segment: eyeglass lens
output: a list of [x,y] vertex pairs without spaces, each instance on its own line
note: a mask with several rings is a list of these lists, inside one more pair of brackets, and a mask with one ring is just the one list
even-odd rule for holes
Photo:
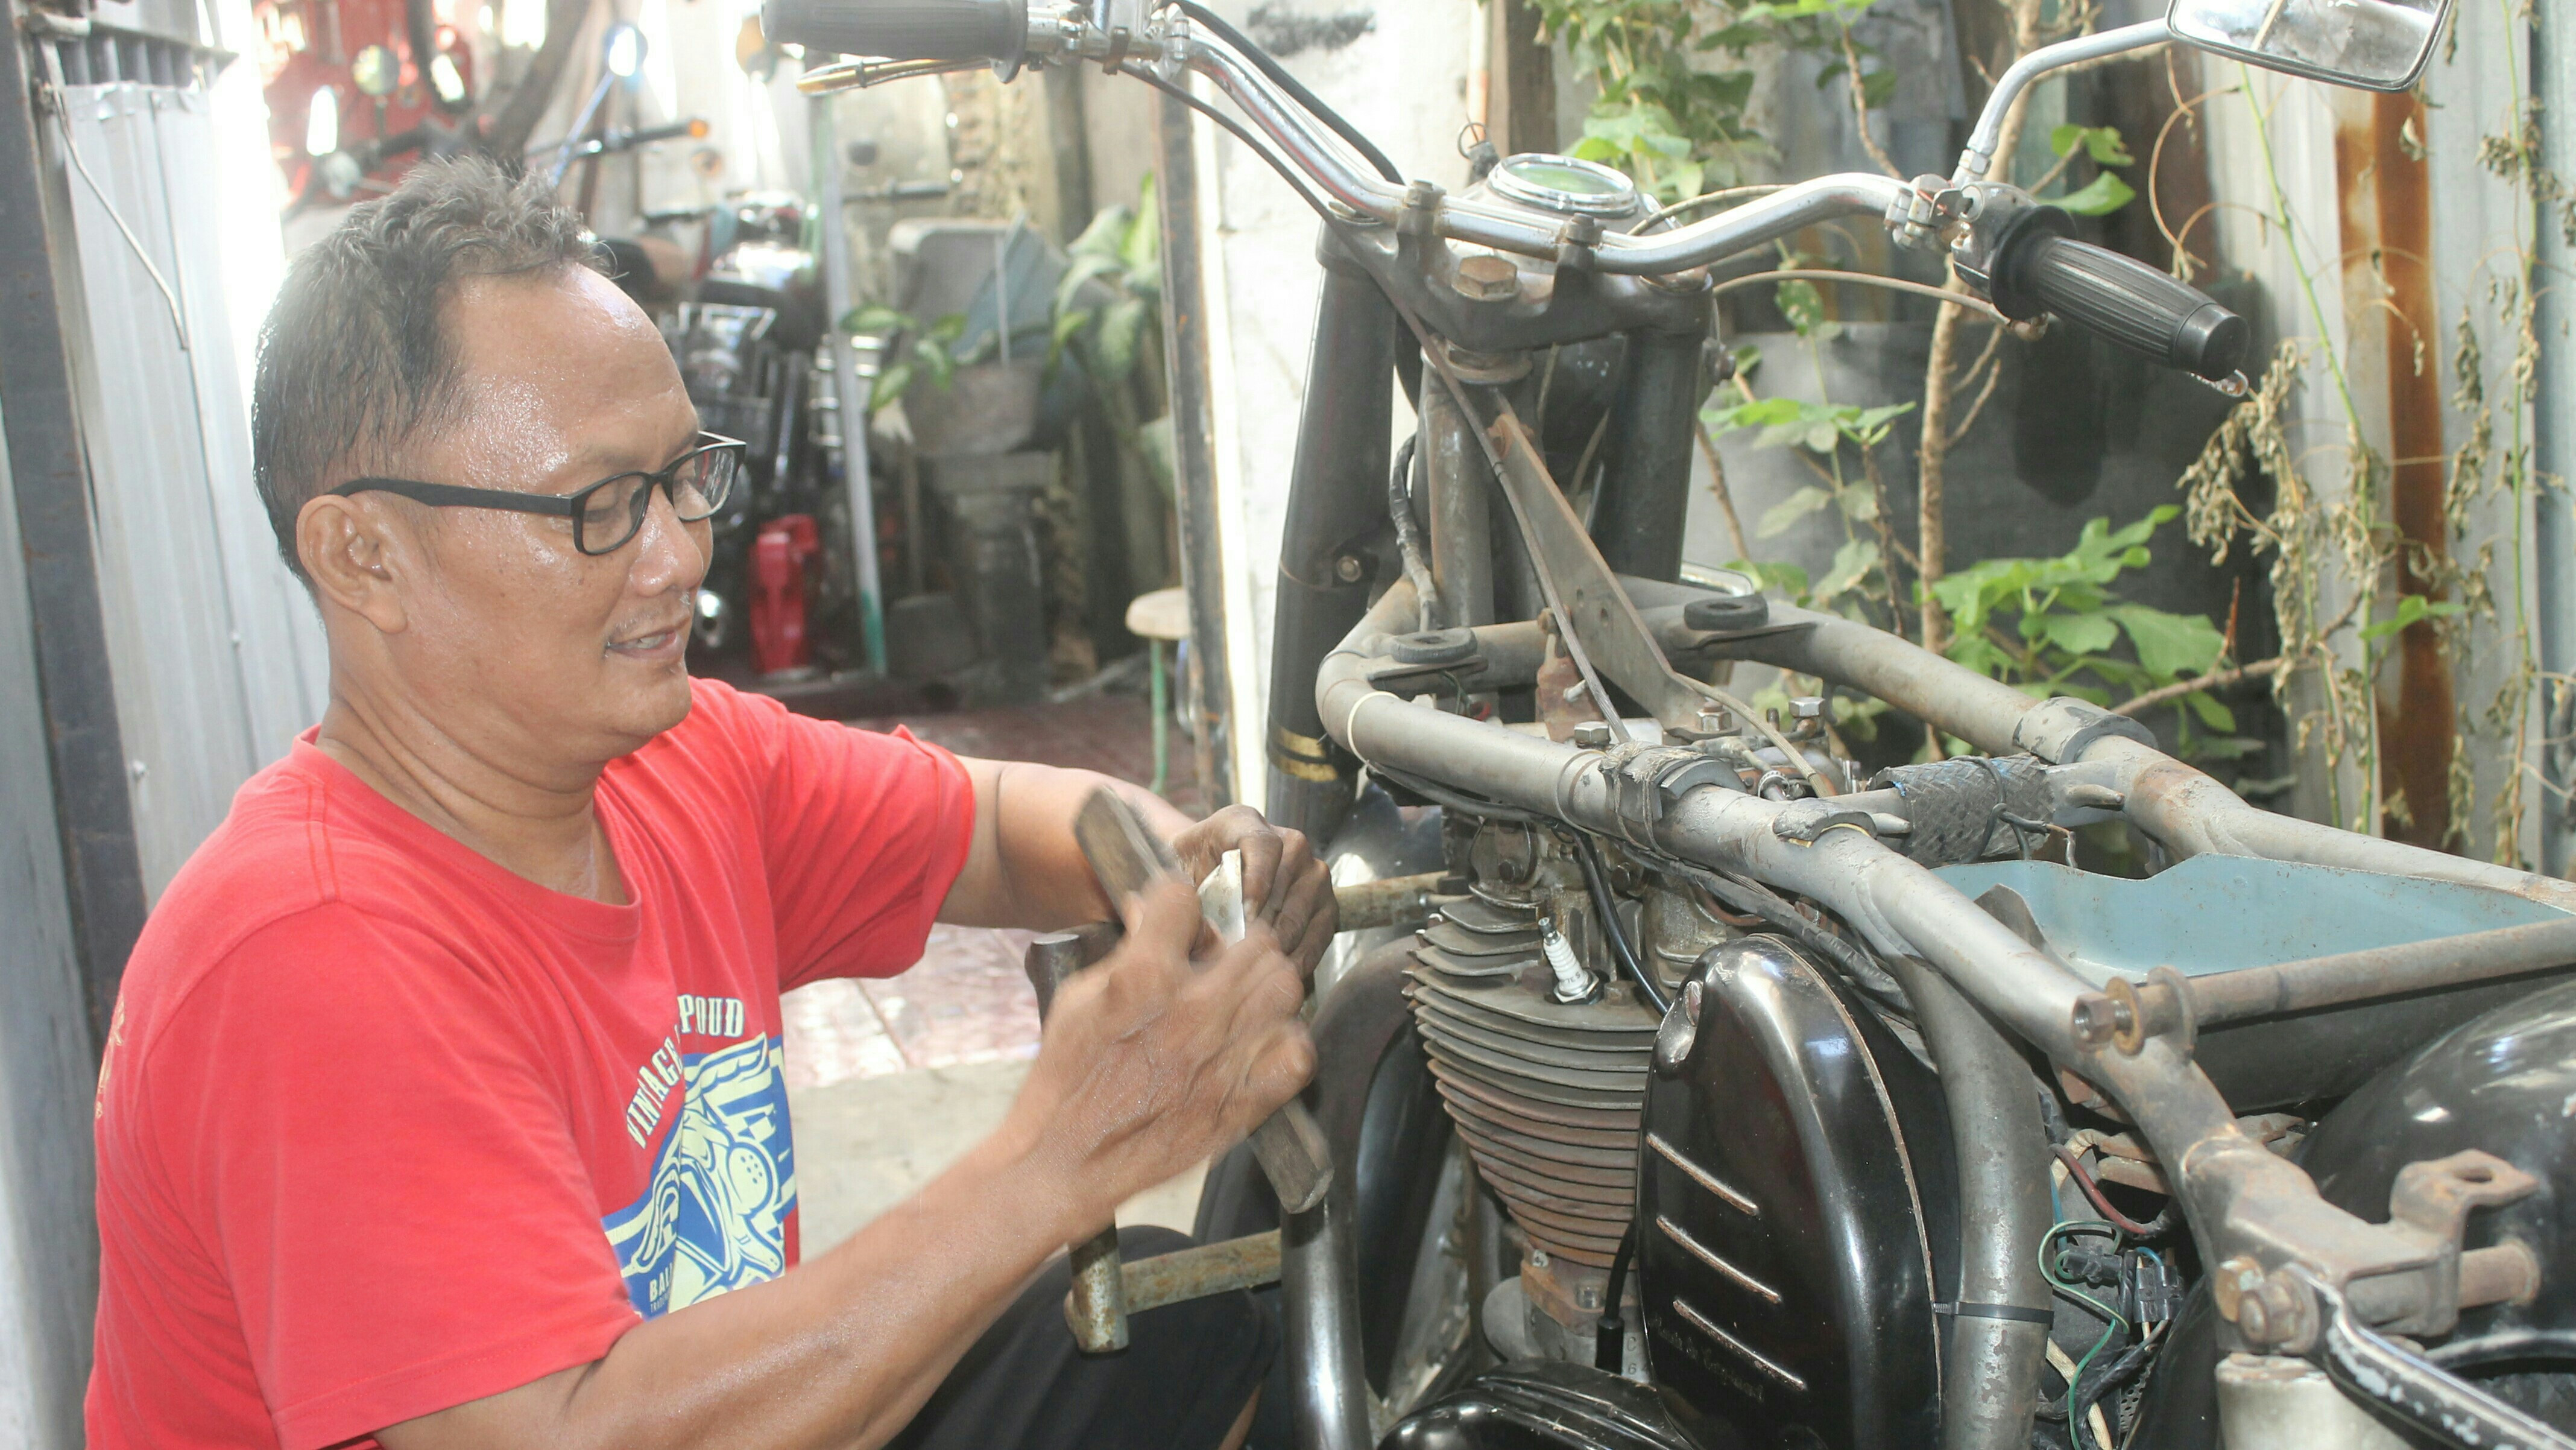
[[655,486],[665,484],[676,515],[681,522],[699,522],[714,514],[729,494],[739,470],[739,447],[723,445],[702,448],[659,474],[624,474],[592,489],[577,520],[577,545],[584,553],[605,554],[618,550],[640,530]]

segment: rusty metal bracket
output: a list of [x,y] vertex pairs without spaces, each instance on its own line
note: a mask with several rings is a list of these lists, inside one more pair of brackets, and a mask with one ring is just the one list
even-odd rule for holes
[[1675,672],[1651,631],[1549,474],[1537,447],[1518,418],[1507,411],[1491,425],[1489,436],[1498,457],[1502,487],[1531,544],[1534,561],[1561,597],[1564,631],[1587,649],[1594,665],[1667,728],[1693,727],[1708,697]]

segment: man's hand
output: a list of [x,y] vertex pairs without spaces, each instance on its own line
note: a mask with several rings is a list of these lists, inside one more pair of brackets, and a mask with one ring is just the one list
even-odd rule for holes
[[1268,925],[1255,923],[1242,941],[1193,961],[1190,951],[1203,926],[1197,900],[1177,883],[1165,882],[1125,904],[1127,936],[1101,963],[1072,977],[1057,993],[1045,1024],[1040,1053],[997,1138],[1028,1144],[1027,1155],[1081,1195],[1064,1240],[1077,1241],[1099,1228],[1123,1199],[1187,1170],[1245,1136],[1306,1083],[1316,1059],[1300,1017],[1302,974],[1280,951]]
[[1276,828],[1250,807],[1239,805],[1226,808],[1170,838],[1172,846],[1194,880],[1204,880],[1228,849],[1242,852],[1247,919],[1265,923],[1301,973],[1310,976],[1337,930],[1337,911],[1329,874],[1301,831]]

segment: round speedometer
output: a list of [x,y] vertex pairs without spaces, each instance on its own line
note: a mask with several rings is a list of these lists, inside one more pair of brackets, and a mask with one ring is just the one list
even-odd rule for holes
[[1607,217],[1623,216],[1635,210],[1639,198],[1633,182],[1621,172],[1592,162],[1560,155],[1524,153],[1501,160],[1490,174],[1493,191],[1524,204],[1556,211]]

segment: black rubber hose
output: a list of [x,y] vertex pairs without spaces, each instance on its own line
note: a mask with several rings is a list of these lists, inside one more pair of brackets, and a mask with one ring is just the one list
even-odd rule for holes
[[1221,17],[1195,0],[1179,0],[1179,8],[1193,21],[1216,34],[1368,161],[1386,181],[1400,185],[1405,181],[1393,162],[1365,135],[1314,94],[1275,59]]
[[1660,1017],[1669,1010],[1670,1002],[1653,981],[1626,937],[1624,925],[1616,910],[1616,901],[1610,891],[1606,868],[1591,837],[1578,833],[1574,836],[1578,860],[1597,914],[1601,917],[1604,935],[1618,963]]

